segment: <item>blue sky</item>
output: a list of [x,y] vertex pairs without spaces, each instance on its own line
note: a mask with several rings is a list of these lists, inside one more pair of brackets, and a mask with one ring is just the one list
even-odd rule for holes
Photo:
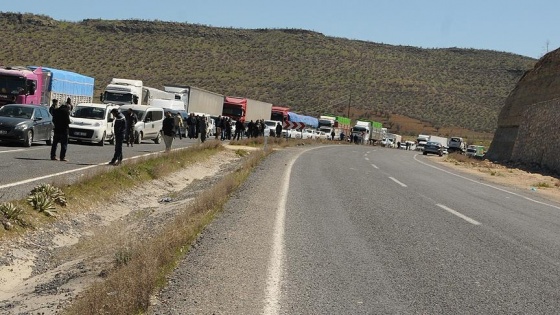
[[560,0],[554,0],[367,0],[286,0],[278,1],[256,0],[111,0],[9,0],[0,6],[0,11],[42,14],[50,16],[57,20],[78,21],[89,18],[112,19],[136,19],[170,21],[194,23],[212,26],[242,28],[298,28],[316,31],[326,35],[381,43],[429,48],[459,47],[503,51],[536,58],[560,46],[559,31]]

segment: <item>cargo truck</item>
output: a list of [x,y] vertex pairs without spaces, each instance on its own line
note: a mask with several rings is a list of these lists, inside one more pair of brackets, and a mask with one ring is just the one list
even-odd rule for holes
[[162,99],[171,100],[175,99],[175,95],[176,94],[149,87],[143,85],[143,81],[139,80],[122,79],[114,77],[106,87],[103,94],[102,93],[101,101],[106,104],[111,103],[117,105],[144,105],[151,106],[152,100],[157,99]]
[[287,107],[276,106],[272,106],[271,111],[271,115],[270,120],[277,121],[283,123],[288,120],[288,113],[291,109]]
[[352,141],[359,143],[364,144],[368,143],[370,138],[372,126],[372,124],[370,121],[362,120],[357,120],[352,130],[351,137],[352,135]]
[[58,99],[60,104],[65,103],[68,98],[72,99],[72,104],[92,102],[93,98],[94,82],[94,78],[68,71],[45,67],[27,66],[20,66],[16,67],[0,67],[0,106],[13,103],[22,104],[41,104],[47,106],[51,104],[53,99]]
[[244,123],[251,121],[261,120],[266,120],[271,117],[272,109],[272,104],[270,103],[250,99],[246,98],[232,97],[228,97],[226,96],[224,100],[223,107],[222,116],[226,116],[231,118],[236,121],[240,121]]
[[211,116],[218,116],[222,115],[224,104],[224,96],[220,94],[212,92],[192,86],[166,84],[164,87],[164,91],[176,94],[175,95],[175,100],[182,101],[184,109],[188,113],[204,113]]

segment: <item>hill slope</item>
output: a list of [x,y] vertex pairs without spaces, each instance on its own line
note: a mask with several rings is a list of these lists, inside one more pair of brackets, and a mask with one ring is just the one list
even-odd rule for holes
[[411,117],[439,127],[457,126],[480,131],[493,131],[496,127],[497,116],[507,96],[524,72],[534,66],[534,59],[508,53],[469,49],[423,49],[328,37],[316,32],[294,29],[259,29],[255,30],[220,28],[173,22],[126,20],[86,20],[79,22],[56,21],[46,16],[28,14],[0,13],[0,25],[3,30],[3,41],[9,44],[0,51],[0,60],[5,65],[43,65],[82,73],[95,78],[97,94],[114,77],[141,79],[149,86],[160,88],[166,83],[188,84],[231,96],[244,96],[291,107],[295,111],[310,115],[318,115],[328,113],[347,116],[349,103],[352,118],[359,116],[387,118],[395,114]]

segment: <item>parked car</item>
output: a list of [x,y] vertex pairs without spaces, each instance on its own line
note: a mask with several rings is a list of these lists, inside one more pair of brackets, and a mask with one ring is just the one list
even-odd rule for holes
[[187,123],[188,113],[184,110],[180,110],[174,109],[164,108],[164,112],[170,111],[173,116],[176,116],[177,112],[178,113],[181,115],[183,122],[183,126],[181,129],[181,135],[184,137],[188,136],[187,135]]
[[130,108],[138,116],[138,121],[134,127],[135,137],[135,143],[137,144],[141,143],[143,139],[153,140],[158,145],[161,141],[162,137],[161,132],[163,124],[164,114],[163,108],[140,105],[124,105],[120,107],[120,111],[124,113]]
[[109,141],[112,145],[114,142],[114,137],[113,126],[114,120],[111,114],[111,110],[119,106],[108,104],[80,103],[75,106],[72,112],[72,121],[69,127],[69,140],[74,140],[95,143],[103,147],[105,141]]
[[19,142],[29,148],[33,142],[40,141],[46,141],[47,146],[51,144],[53,135],[53,130],[54,126],[52,122],[52,117],[49,112],[47,107],[39,105],[19,104],[11,104],[0,107],[0,140],[11,142]]
[[467,156],[477,158],[483,158],[485,153],[485,149],[484,146],[478,145],[470,145],[467,147],[466,154]]
[[275,134],[276,126],[276,125],[278,122],[279,121],[269,120],[264,120],[265,127],[264,132],[264,136],[268,137],[269,135],[270,137],[270,132],[272,129],[273,134]]
[[423,150],[423,155],[427,155],[429,153],[436,154],[440,156],[443,156],[444,152],[444,148],[442,144],[438,142],[430,141],[429,141],[424,145]]

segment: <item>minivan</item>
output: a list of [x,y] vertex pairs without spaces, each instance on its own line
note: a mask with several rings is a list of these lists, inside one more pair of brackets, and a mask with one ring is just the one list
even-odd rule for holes
[[71,123],[69,126],[69,140],[73,140],[81,142],[90,142],[103,146],[106,140],[113,144],[114,142],[113,123],[113,118],[110,112],[114,108],[118,108],[118,106],[110,104],[80,103],[75,106],[71,114]]
[[144,140],[151,140],[158,145],[161,141],[162,137],[161,133],[163,124],[164,114],[164,108],[153,107],[142,105],[124,105],[120,107],[121,114],[122,112],[125,116],[129,108],[136,114],[138,121],[134,127],[135,137],[134,144],[140,144]]

